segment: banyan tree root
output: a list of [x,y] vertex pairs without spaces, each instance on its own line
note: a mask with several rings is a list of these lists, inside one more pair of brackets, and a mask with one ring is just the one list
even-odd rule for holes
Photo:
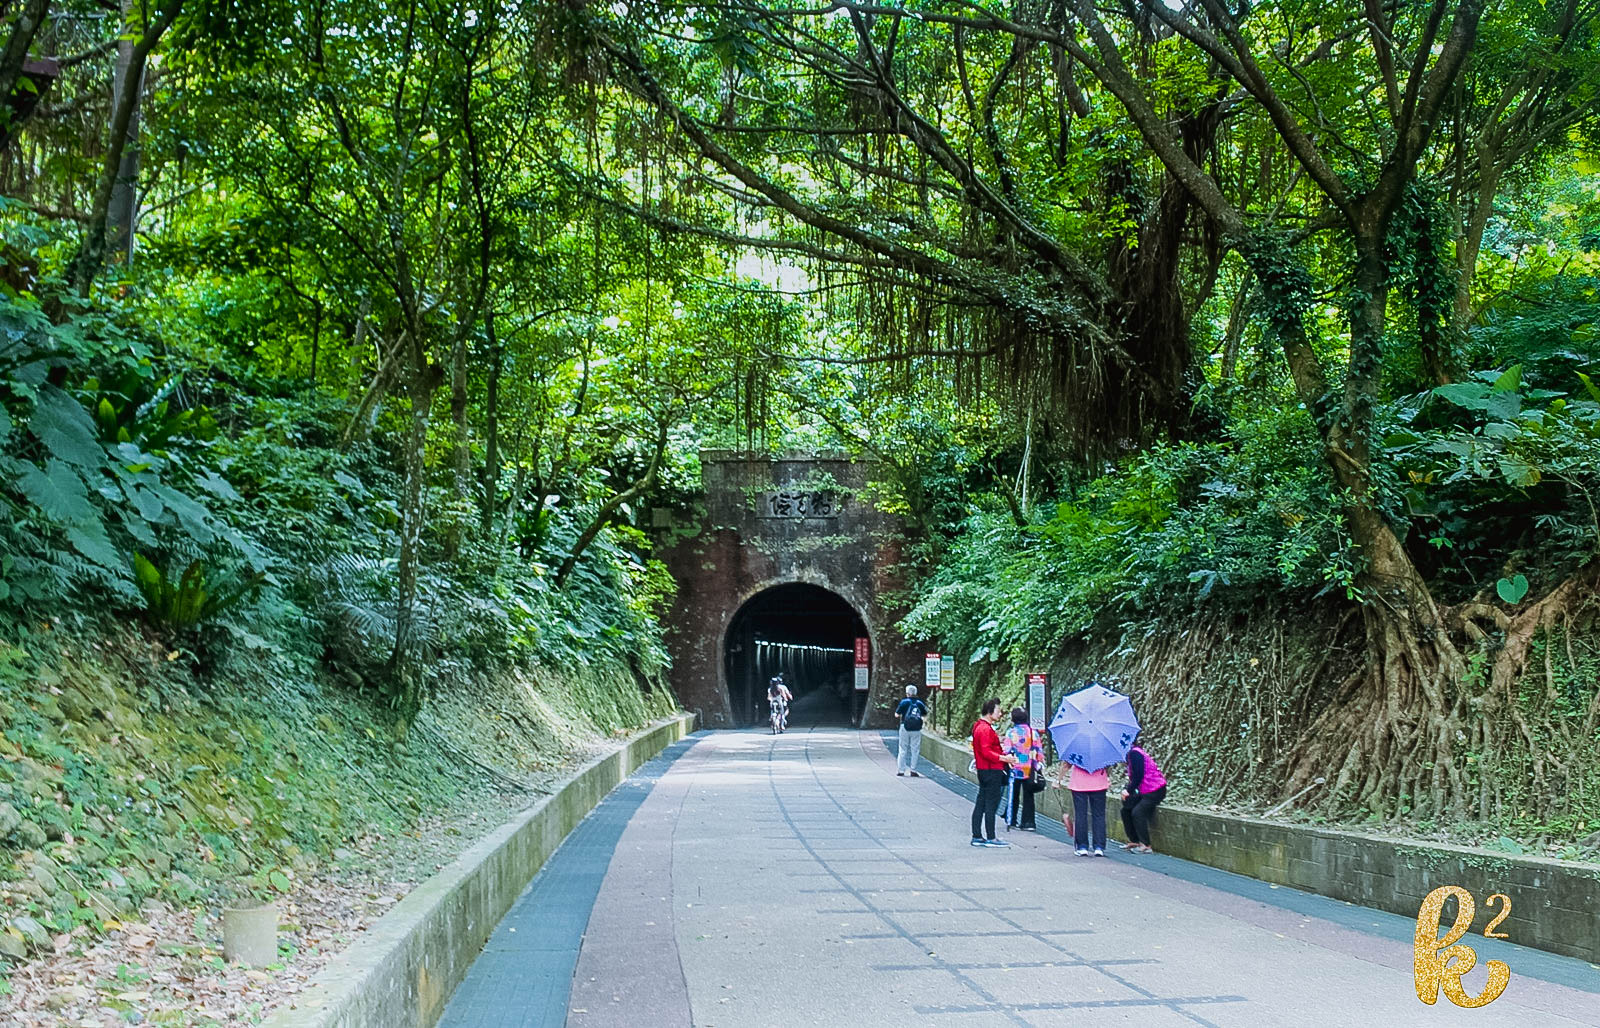
[[[1331,785],[1307,797],[1306,804],[1334,811],[1360,807],[1387,817],[1407,812],[1423,816],[1473,811],[1486,820],[1499,814],[1503,795],[1492,775],[1510,745],[1526,747],[1536,802],[1549,803],[1562,793],[1551,777],[1568,773],[1561,755],[1592,736],[1592,725],[1576,738],[1561,718],[1542,718],[1536,726],[1517,702],[1517,687],[1525,673],[1533,641],[1541,631],[1547,635],[1576,608],[1593,601],[1600,578],[1600,561],[1592,561],[1539,599],[1511,615],[1478,602],[1424,620],[1416,610],[1374,604],[1364,608],[1367,642],[1366,664],[1329,702],[1291,750],[1284,793],[1291,796],[1321,774]],[[1493,647],[1487,685],[1473,675],[1447,625],[1481,648]],[[1481,778],[1474,788],[1464,767],[1467,751],[1476,752]],[[1478,620],[1490,620],[1504,633],[1497,646],[1489,632],[1467,629]],[[1590,705],[1591,720],[1600,720],[1599,694]]]

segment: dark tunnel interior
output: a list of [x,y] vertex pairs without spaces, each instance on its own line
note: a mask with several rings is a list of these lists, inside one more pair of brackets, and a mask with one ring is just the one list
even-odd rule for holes
[[847,601],[825,589],[810,584],[792,583],[769,588],[749,600],[734,616],[725,644],[726,673],[735,720],[742,725],[767,723],[766,686],[771,677],[781,673],[794,698],[789,717],[790,727],[857,724],[865,694],[854,693],[854,642],[868,634],[863,620]]

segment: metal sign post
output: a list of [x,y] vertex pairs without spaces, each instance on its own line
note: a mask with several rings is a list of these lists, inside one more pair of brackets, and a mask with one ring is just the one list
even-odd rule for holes
[[[953,693],[955,686],[955,663],[954,656],[949,654],[943,654],[940,660],[939,691],[943,694]],[[953,695],[947,704],[953,708]],[[947,733],[950,719],[947,715]]]
[[1029,719],[1029,723],[1035,730],[1043,732],[1046,728],[1049,715],[1048,697],[1050,677],[1048,673],[1029,673],[1026,677],[1026,688]]
[[854,639],[854,693],[862,695],[863,712],[868,699],[867,694],[870,687],[869,669],[870,665],[870,643],[868,638],[859,637]]

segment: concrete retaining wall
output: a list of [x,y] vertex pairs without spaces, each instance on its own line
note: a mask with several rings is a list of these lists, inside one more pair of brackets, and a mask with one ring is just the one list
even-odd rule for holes
[[[1427,894],[1441,885],[1457,885],[1471,892],[1478,902],[1474,931],[1481,932],[1502,907],[1487,908],[1486,899],[1497,892],[1510,898],[1512,912],[1496,927],[1513,942],[1600,964],[1600,866],[1506,854],[1460,846],[1406,842],[1361,833],[1321,829],[1162,804],[1152,833],[1155,846],[1162,853],[1251,877],[1414,918]],[[926,732],[920,753],[939,765],[975,781],[966,769],[971,757],[970,747]],[[1039,815],[1061,819],[1063,801],[1071,802],[1066,790],[1047,790],[1035,799]],[[1111,795],[1108,799],[1108,825],[1113,838],[1122,839],[1118,799]]]
[[556,792],[478,842],[445,869],[412,891],[343,953],[332,959],[290,1007],[265,1022],[268,1028],[430,1028],[496,926],[538,870],[569,833],[604,797],[640,766],[693,730],[693,716],[680,716],[636,735],[614,752],[587,765]]

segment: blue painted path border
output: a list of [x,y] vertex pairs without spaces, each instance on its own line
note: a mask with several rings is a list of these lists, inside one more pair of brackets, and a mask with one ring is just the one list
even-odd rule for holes
[[620,837],[637,810],[667,769],[705,735],[702,731],[670,745],[607,795],[557,848],[499,924],[446,1007],[438,1025],[443,1028],[531,1028],[565,1023],[574,970],[591,913]]

